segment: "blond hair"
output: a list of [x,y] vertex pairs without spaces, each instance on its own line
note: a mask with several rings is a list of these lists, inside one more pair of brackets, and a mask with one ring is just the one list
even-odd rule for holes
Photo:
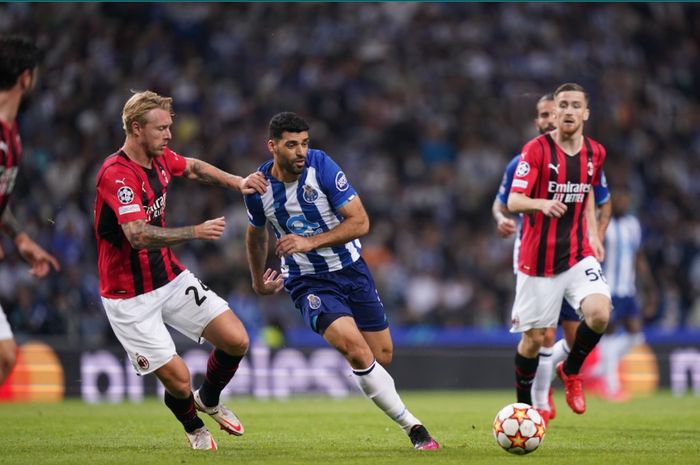
[[146,115],[151,109],[159,108],[168,111],[172,116],[172,98],[161,96],[154,92],[148,91],[137,92],[125,103],[122,114],[123,127],[127,135],[132,133],[131,125],[135,122],[145,126],[146,120]]

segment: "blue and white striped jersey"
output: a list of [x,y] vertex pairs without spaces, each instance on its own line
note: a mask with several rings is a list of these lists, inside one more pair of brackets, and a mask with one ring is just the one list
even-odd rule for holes
[[[342,217],[337,211],[358,195],[339,166],[322,150],[308,149],[305,168],[298,180],[291,183],[282,183],[271,175],[273,160],[266,161],[259,169],[269,181],[270,186],[263,195],[257,193],[244,196],[250,224],[257,228],[265,227],[268,222],[272,225],[277,238],[290,234],[306,236],[316,235],[334,228],[342,221]],[[360,258],[361,245],[358,238],[341,246],[320,248],[306,253],[296,253],[281,260],[281,274],[285,279],[302,275],[336,271],[346,268]]]
[[605,237],[605,260],[603,264],[603,269],[613,297],[632,297],[636,295],[636,255],[641,246],[641,225],[635,216],[629,214],[624,216],[611,218]]

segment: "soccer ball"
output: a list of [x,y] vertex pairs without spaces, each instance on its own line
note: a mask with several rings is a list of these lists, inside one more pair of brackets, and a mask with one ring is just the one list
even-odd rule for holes
[[505,450],[510,453],[522,455],[535,451],[543,441],[545,433],[545,424],[543,419],[536,409],[529,405],[524,403],[514,403],[506,406],[499,411],[494,420],[493,427],[493,433],[497,443]]

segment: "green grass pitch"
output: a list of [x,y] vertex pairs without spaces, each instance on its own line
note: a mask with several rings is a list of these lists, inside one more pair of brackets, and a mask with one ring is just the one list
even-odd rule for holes
[[180,426],[161,401],[152,398],[139,405],[132,403],[88,405],[74,399],[57,404],[0,404],[3,431],[0,435],[0,464],[23,465],[164,464],[329,464],[478,464],[527,463],[567,465],[590,464],[663,465],[700,463],[700,400],[690,396],[676,398],[666,392],[620,404],[606,403],[595,398],[588,398],[588,411],[582,416],[573,414],[567,407],[561,394],[554,396],[558,411],[539,450],[525,456],[515,456],[502,451],[494,441],[491,431],[492,420],[501,407],[514,400],[512,391],[464,391],[460,392],[405,392],[402,397],[415,415],[422,419],[443,448],[438,451],[414,451],[405,435],[367,400],[359,396],[342,399],[322,397],[303,397],[286,400],[228,399],[227,404],[242,418],[247,434],[239,438],[229,436],[218,429],[211,418],[203,418],[220,446],[216,452],[193,451],[188,448]]

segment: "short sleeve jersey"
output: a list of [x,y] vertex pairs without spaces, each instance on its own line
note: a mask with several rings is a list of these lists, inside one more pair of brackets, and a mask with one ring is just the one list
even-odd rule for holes
[[521,246],[518,262],[518,269],[526,274],[534,276],[552,276],[566,271],[585,257],[594,255],[588,240],[586,222],[584,213],[587,197],[595,185],[599,185],[601,181],[601,174],[606,152],[603,145],[584,135],[581,151],[573,156],[565,154],[548,133],[529,141],[524,148],[515,171],[510,193],[523,193],[531,198],[550,199],[557,199],[567,204],[567,212],[560,218],[549,218],[539,211],[524,216]]
[[[256,193],[244,196],[250,224],[258,228],[265,227],[268,221],[272,226],[277,239],[288,234],[310,236],[324,232],[334,228],[343,220],[337,210],[356,197],[356,192],[339,166],[322,150],[309,149],[304,170],[297,181],[289,183],[281,182],[271,175],[273,160],[266,162],[259,169],[270,183],[270,188],[262,195]],[[285,278],[303,275],[335,271],[346,268],[360,258],[361,245],[358,238],[343,245],[316,249],[306,253],[297,253],[282,259],[281,272]]]
[[144,220],[152,226],[165,227],[165,212],[168,185],[176,175],[181,177],[186,167],[185,158],[166,148],[163,155],[154,159],[151,168],[145,168],[133,161],[121,150],[107,158],[100,169],[97,177],[94,226],[98,250],[98,265],[101,295],[108,298],[129,298],[152,291],[170,282],[185,269],[169,247],[149,249],[134,249],[124,234],[121,225],[136,220]]

